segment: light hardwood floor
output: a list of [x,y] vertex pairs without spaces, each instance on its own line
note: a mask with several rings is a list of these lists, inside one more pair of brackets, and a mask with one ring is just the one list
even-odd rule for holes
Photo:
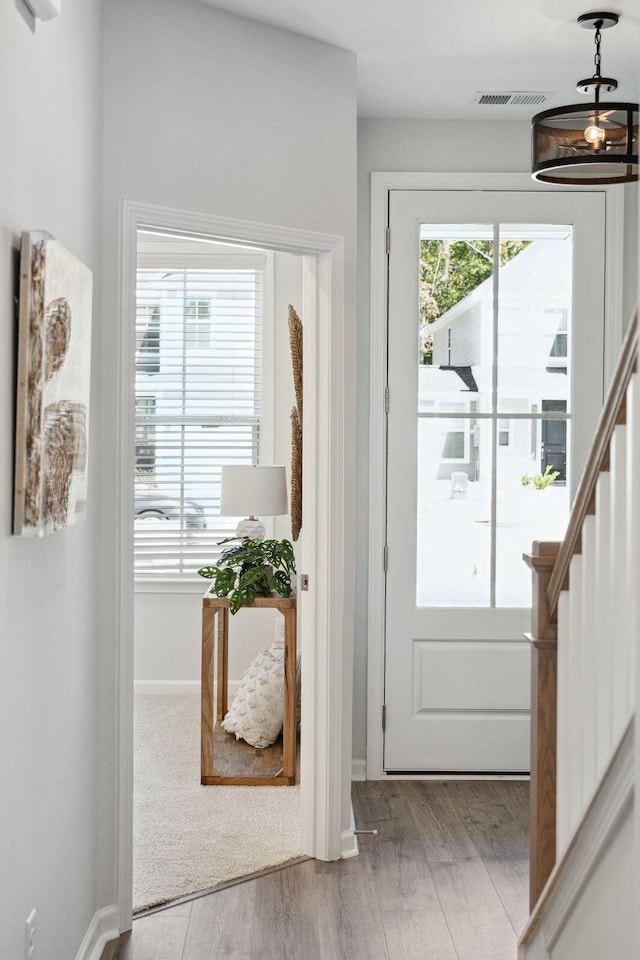
[[133,931],[108,946],[102,960],[516,960],[516,939],[528,916],[528,783],[500,781],[480,782],[383,781],[353,784],[354,810],[358,829],[378,829],[378,837],[360,836],[360,857],[335,863],[307,861],[134,921]]

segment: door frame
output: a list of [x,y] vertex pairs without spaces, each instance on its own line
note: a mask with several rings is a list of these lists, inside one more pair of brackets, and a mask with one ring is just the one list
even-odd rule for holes
[[[367,709],[367,743],[366,778],[376,780],[389,778],[383,768],[383,721],[385,654],[386,577],[385,570],[386,517],[386,425],[385,402],[387,382],[387,318],[388,272],[387,233],[389,222],[389,194],[391,190],[467,191],[542,191],[547,193],[554,188],[537,183],[524,173],[438,173],[372,172],[371,179],[370,292],[369,331],[370,358],[369,499],[368,608]],[[603,358],[605,391],[615,366],[623,335],[623,266],[624,196],[622,190],[606,186],[583,186],[580,192],[604,192],[606,208],[605,267],[605,304]],[[428,779],[430,775],[416,775],[413,779]]]
[[115,884],[119,932],[129,930],[132,922],[134,610],[133,539],[134,411],[133,371],[136,327],[129,320],[135,313],[137,229],[143,226],[301,255],[303,262],[303,296],[305,387],[304,535],[301,539],[302,570],[309,575],[310,590],[299,595],[302,658],[301,775],[302,846],[306,855],[328,861],[357,853],[354,829],[344,822],[349,806],[350,737],[352,706],[351,672],[353,625],[353,543],[342,535],[354,511],[354,486],[345,450],[345,439],[356,418],[348,385],[355,380],[354,360],[345,323],[343,237],[257,222],[225,218],[124,200],[120,203],[118,313],[113,332],[117,356],[116,384],[108,386],[109,400],[116,408],[117,442],[115,530],[117,570],[114,596],[110,598],[116,617],[116,817]]

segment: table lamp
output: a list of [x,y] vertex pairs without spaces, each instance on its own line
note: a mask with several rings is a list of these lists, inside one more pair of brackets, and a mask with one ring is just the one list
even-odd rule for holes
[[265,527],[258,516],[272,516],[288,514],[288,506],[286,482],[286,468],[282,466],[262,466],[235,465],[222,467],[220,516],[245,516],[236,527],[236,536],[262,540],[265,535]]

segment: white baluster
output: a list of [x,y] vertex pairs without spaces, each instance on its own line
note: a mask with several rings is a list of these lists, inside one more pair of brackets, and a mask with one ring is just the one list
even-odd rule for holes
[[612,737],[611,752],[615,749],[629,719],[630,703],[629,689],[630,655],[629,633],[630,629],[630,614],[628,608],[628,579],[627,560],[629,545],[627,502],[627,476],[626,472],[627,430],[626,425],[617,425],[613,434],[610,449],[611,493],[610,526],[611,560],[608,582],[612,605],[612,612],[609,630],[611,654]]
[[558,860],[566,848],[571,837],[572,808],[571,787],[574,769],[571,738],[572,710],[576,708],[572,702],[571,644],[570,605],[568,591],[563,591],[559,596],[557,616],[557,717],[556,820],[556,851]]
[[584,740],[583,769],[583,801],[581,813],[583,813],[592,796],[596,781],[596,739],[597,735],[596,716],[596,677],[597,645],[594,627],[596,604],[595,594],[596,590],[595,535],[596,524],[594,515],[588,515],[585,519],[582,530],[582,597],[583,619],[583,733]]
[[610,472],[604,472],[599,475],[596,488],[594,565],[595,569],[594,594],[595,614],[590,628],[593,634],[594,648],[594,670],[595,698],[594,702],[596,739],[595,771],[599,779],[611,757],[611,741],[612,719],[611,696],[612,657],[613,647],[610,625],[613,614],[612,607],[611,578],[612,559],[611,514],[611,493],[612,477]]
[[635,709],[636,699],[636,653],[640,639],[640,593],[639,582],[640,560],[640,374],[635,373],[631,379],[627,394],[627,456],[626,461],[627,487],[626,508],[628,528],[627,541],[626,581],[625,588],[626,602],[630,607],[629,636],[629,665],[627,691],[630,709]]
[[563,710],[565,714],[564,727],[566,731],[566,761],[569,765],[568,803],[567,818],[570,836],[579,823],[583,802],[583,788],[584,742],[583,714],[584,692],[582,574],[583,557],[577,553],[572,559],[570,569],[568,612],[569,631],[568,636],[568,662],[567,671],[569,691],[566,706]]

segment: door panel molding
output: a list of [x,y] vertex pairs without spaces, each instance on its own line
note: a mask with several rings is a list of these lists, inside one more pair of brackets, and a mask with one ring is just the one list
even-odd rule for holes
[[[401,742],[393,745],[397,759],[390,771],[391,777],[394,770],[408,772],[412,770],[433,772],[444,771],[451,773],[465,771],[464,758],[469,752],[468,733],[468,722],[473,713],[469,711],[442,712],[442,731],[438,730],[437,719],[427,712],[417,717],[430,723],[430,738],[425,738],[425,767],[416,767],[409,748],[405,754],[405,743]],[[506,711],[493,713],[476,713],[474,722],[478,740],[488,743],[486,769],[483,773],[512,771],[516,774],[523,772],[518,766],[519,759],[523,754],[528,755],[530,735],[529,713],[525,712]],[[449,759],[445,765],[439,765],[435,757],[430,758],[430,746],[446,735]],[[510,721],[509,739],[504,739],[504,720],[507,716]],[[493,750],[491,744],[500,744]]]
[[[483,712],[496,713],[529,712],[518,704],[530,702],[530,685],[528,681],[528,668],[530,660],[530,649],[528,644],[515,641],[511,642],[456,641],[435,639],[427,640],[421,638],[413,640],[413,685],[414,691],[413,712],[414,716],[421,714],[470,713]],[[518,682],[515,686],[503,684],[504,672],[498,671],[492,674],[488,688],[479,688],[475,681],[475,674],[483,669],[485,657],[498,651],[504,659],[515,663]],[[449,662],[447,672],[437,677],[430,671],[434,656]],[[457,671],[462,662],[470,667],[469,673],[462,674]],[[486,695],[489,691],[498,701],[495,706],[491,706],[492,699]]]
[[[385,394],[387,383],[387,299],[388,291],[386,233],[388,226],[389,194],[391,190],[494,191],[512,191],[551,192],[548,187],[534,183],[526,173],[417,173],[373,172],[371,177],[370,298],[370,381],[368,642],[367,779],[384,779],[388,777],[383,768],[383,733],[381,719],[384,696],[384,637],[386,606],[385,585],[386,505],[386,439]],[[605,187],[583,187],[580,192],[599,192],[605,194],[606,212],[606,234],[605,313],[603,357],[606,384],[622,338],[623,326],[622,301],[623,197],[621,191]],[[471,615],[483,617],[484,610],[470,611]]]

